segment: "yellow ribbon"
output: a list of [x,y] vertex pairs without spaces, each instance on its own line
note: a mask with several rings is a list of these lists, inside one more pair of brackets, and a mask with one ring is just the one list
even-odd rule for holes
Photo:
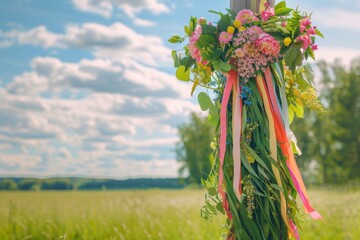
[[233,87],[233,102],[232,106],[233,110],[232,117],[232,121],[233,143],[233,163],[234,161],[233,168],[234,173],[233,184],[233,189],[238,200],[240,201],[241,193],[241,157],[240,150],[241,128],[241,109],[240,90],[238,82],[238,78],[236,78]]
[[[277,145],[275,127],[274,119],[271,112],[269,100],[266,92],[264,84],[264,80],[262,74],[258,74],[256,80],[257,78],[257,83],[262,97],[265,109],[266,114],[268,118],[270,135],[270,156],[277,162],[278,162],[277,157]],[[289,225],[289,221],[287,215],[287,206],[285,197],[283,192],[280,191],[281,209],[281,214],[284,221],[288,228],[289,229],[291,229]],[[272,164],[272,169],[276,179],[277,183],[282,188],[282,184],[279,169],[278,170],[274,164]]]

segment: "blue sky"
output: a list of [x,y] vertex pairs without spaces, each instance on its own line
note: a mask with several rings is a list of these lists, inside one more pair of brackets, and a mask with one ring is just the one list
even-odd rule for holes
[[[67,0],[59,1],[37,0],[1,0],[0,8],[0,176],[81,176],[122,178],[145,177],[176,177],[179,164],[175,161],[174,146],[178,140],[177,126],[187,121],[191,111],[200,111],[194,99],[190,97],[190,85],[177,81],[174,77],[170,52],[175,46],[168,44],[166,40],[173,34],[182,34],[182,30],[191,15],[216,21],[216,17],[207,10],[223,10],[228,7],[230,1],[180,0]],[[317,54],[318,58],[331,62],[338,57],[347,65],[352,58],[360,56],[360,1],[331,0],[325,1],[289,0],[287,5],[314,13],[313,22],[327,37],[319,41],[320,49]]]

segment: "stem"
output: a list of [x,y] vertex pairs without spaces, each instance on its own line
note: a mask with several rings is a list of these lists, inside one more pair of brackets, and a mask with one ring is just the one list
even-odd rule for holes
[[[215,88],[204,85],[200,83],[197,83],[197,85],[205,88],[215,90],[219,90],[219,88]],[[191,79],[189,80],[194,83],[195,83],[195,81]]]

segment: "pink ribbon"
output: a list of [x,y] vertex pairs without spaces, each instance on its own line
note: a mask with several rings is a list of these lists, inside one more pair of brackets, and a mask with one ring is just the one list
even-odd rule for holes
[[230,70],[228,79],[227,79],[222,99],[220,114],[220,151],[219,149],[220,159],[219,174],[218,189],[219,193],[221,196],[223,201],[222,203],[225,210],[229,219],[231,220],[232,216],[229,210],[229,206],[225,193],[223,189],[223,181],[224,177],[223,172],[223,167],[226,149],[227,127],[227,107],[232,87],[233,87],[235,80],[237,77],[237,72],[233,70]]

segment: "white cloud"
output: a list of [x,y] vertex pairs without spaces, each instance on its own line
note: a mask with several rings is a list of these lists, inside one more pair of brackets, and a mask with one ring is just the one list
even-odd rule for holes
[[[112,15],[113,7],[112,3],[111,3],[108,1],[103,1],[77,0],[72,0],[73,3],[77,9],[84,12],[88,12],[100,15],[104,17],[108,18]],[[95,4],[93,3],[94,1],[95,3]]]
[[101,1],[95,0],[72,0],[75,7],[84,12],[88,12],[100,15],[104,17],[108,17],[112,16],[114,9],[120,9],[126,13],[130,17],[134,18],[136,14],[142,11],[147,10],[155,14],[166,13],[170,11],[170,10],[166,5],[162,3],[157,0],[105,0]]
[[360,49],[347,48],[335,47],[320,47],[318,51],[316,53],[317,60],[324,60],[328,62],[334,62],[334,60],[338,58],[342,60],[346,65],[349,65],[351,61],[355,58],[360,56]]
[[23,73],[22,75],[16,77],[6,88],[8,92],[19,95],[36,95],[50,91],[54,93],[60,93],[64,88],[89,90],[93,92],[120,94],[140,97],[175,98],[188,96],[188,87],[176,80],[174,76],[160,71],[151,67],[147,67],[132,61],[113,62],[105,59],[83,60],[78,63],[69,63],[63,62],[56,58],[46,57],[38,57],[32,60],[32,71]]
[[1,42],[0,43],[0,48],[7,48],[13,45],[13,42],[8,40],[6,40]]
[[134,20],[134,24],[138,26],[148,27],[153,26],[157,25],[156,24],[155,22],[144,19],[139,18],[135,18]]
[[5,39],[4,43],[2,47],[11,46],[10,42],[20,44],[28,44],[36,46],[40,46],[46,48],[81,48],[91,50],[96,57],[101,57],[110,58],[114,60],[131,59],[149,65],[154,66],[161,62],[170,62],[170,50],[163,45],[162,39],[156,36],[140,35],[122,23],[116,22],[109,26],[93,23],[86,23],[82,25],[68,25],[65,30],[64,34],[53,33],[49,31],[43,25],[29,30],[24,31],[16,29],[5,32],[0,32],[0,36]]
[[[37,57],[32,60],[30,71],[18,76],[4,88],[0,88],[0,149],[4,149],[4,156],[0,170],[1,175],[5,170],[14,175],[39,175],[43,176],[72,175],[103,176],[121,178],[141,176],[176,177],[178,165],[171,150],[178,139],[174,121],[180,123],[186,120],[190,112],[198,110],[197,106],[183,99],[190,87],[177,81],[173,76],[131,61],[123,62],[115,62],[108,59],[84,59],[77,63],[64,62],[57,58]],[[61,97],[64,91],[72,93],[67,98]],[[46,93],[51,94],[49,98],[40,97]],[[32,162],[27,165],[20,160]]]
[[[171,61],[170,49],[164,46],[162,39],[154,34],[144,35],[119,22],[115,22],[108,25],[94,23],[74,24],[66,25],[63,31],[50,31],[44,24],[28,30],[18,26],[6,31],[0,31],[0,47],[4,48],[25,45],[37,46],[59,52],[64,49],[83,49],[92,54],[95,59],[85,59],[75,62],[68,62],[52,57],[36,57],[31,60],[31,68],[25,72],[17,74],[11,81],[0,86],[0,175],[53,176],[61,175],[94,176],[101,176],[121,178],[144,176],[155,177],[176,177],[179,165],[172,150],[178,140],[176,125],[186,121],[190,112],[200,109],[188,101],[191,86],[176,80],[173,75],[159,70],[156,66],[167,67]],[[138,17],[139,12],[146,11],[156,14],[170,12],[169,7],[157,0],[108,0],[104,1],[86,0],[73,0],[74,6],[85,12],[91,12],[106,17],[111,17],[119,10],[134,21],[134,24],[142,27],[153,26],[157,23]]]
[[15,43],[22,44],[30,44],[36,46],[40,46],[45,48],[56,47],[62,48],[63,46],[60,41],[60,36],[57,34],[49,32],[46,27],[41,25],[35,28],[31,29],[27,31],[22,31],[18,29],[14,29],[7,32],[0,31],[0,37],[6,40],[1,44],[3,48],[4,47],[9,47]]
[[360,15],[356,12],[347,11],[339,9],[328,9],[325,11],[321,11],[322,14],[318,14],[314,15],[314,22],[319,22],[321,25],[329,27],[334,28],[346,29],[359,31],[360,29],[360,25],[358,24],[360,21]]

